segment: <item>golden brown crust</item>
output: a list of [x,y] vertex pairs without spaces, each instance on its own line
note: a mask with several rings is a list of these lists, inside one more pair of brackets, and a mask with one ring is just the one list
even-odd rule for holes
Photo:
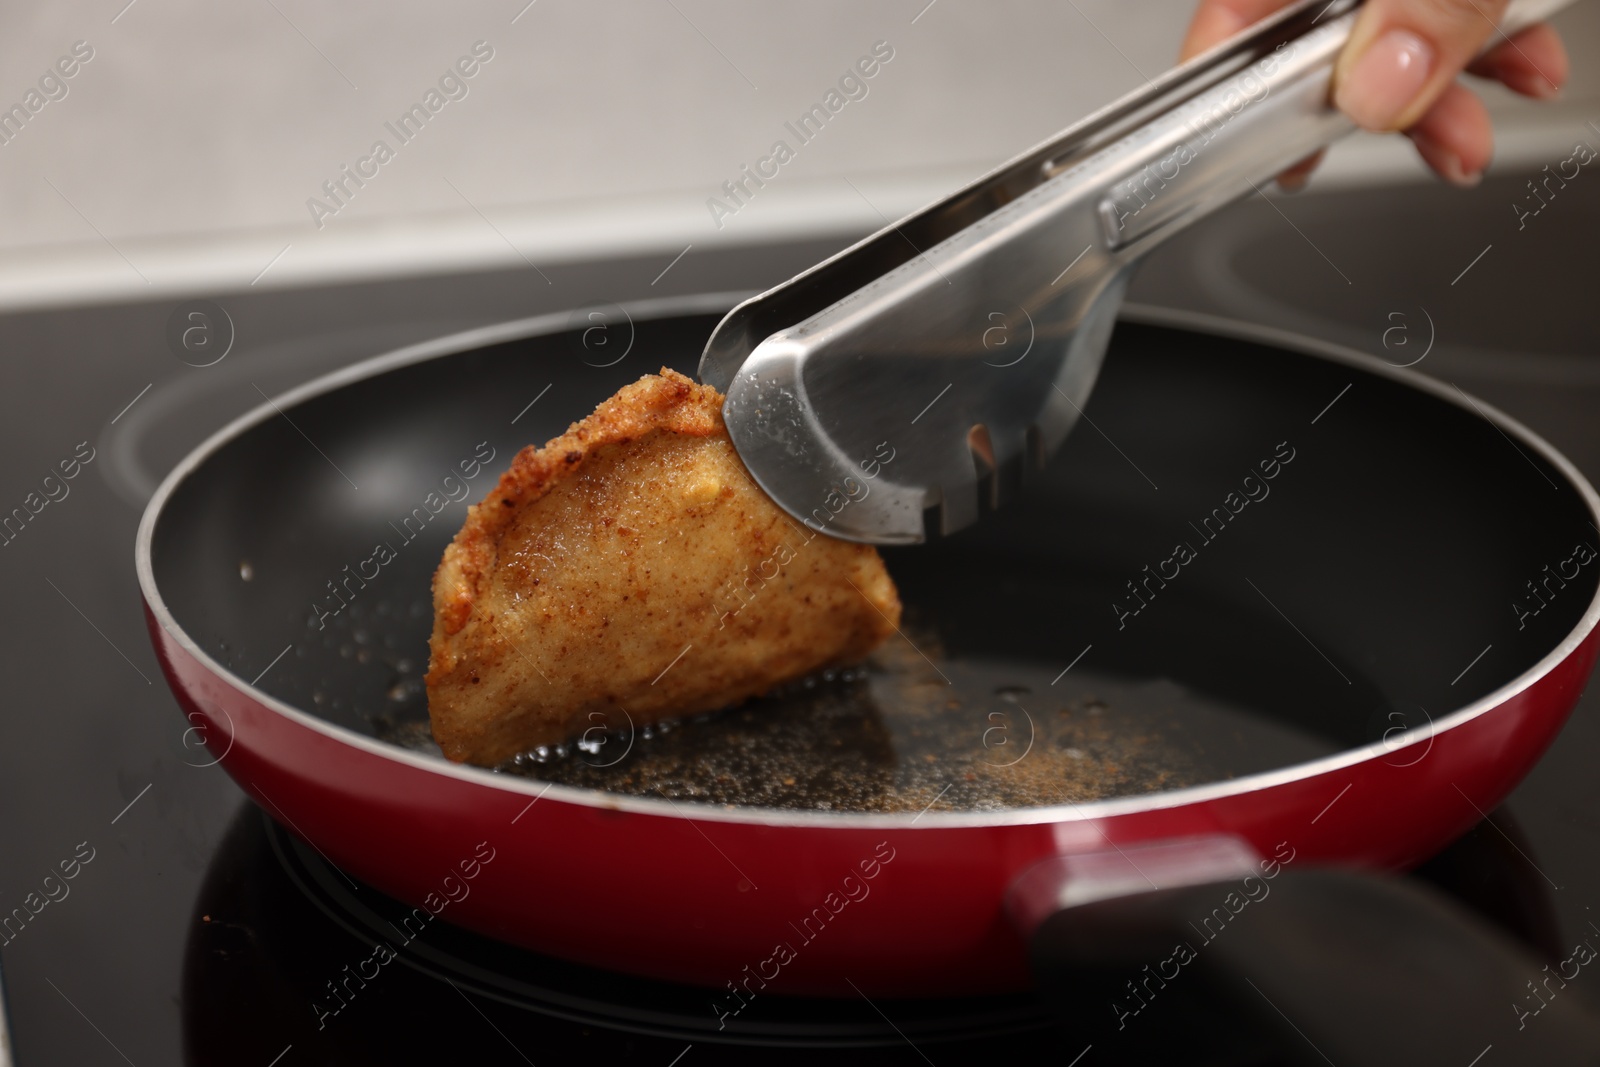
[[599,722],[614,728],[725,707],[824,666],[861,658],[899,625],[899,600],[874,548],[816,535],[790,520],[746,475],[721,420],[721,394],[667,369],[625,387],[543,448],[525,447],[483,501],[473,507],[434,577],[435,622],[427,682],[434,735],[450,759],[492,765],[526,749],[566,739]]
[[[575,471],[589,450],[608,444],[623,444],[656,430],[704,437],[723,431],[718,392],[665,367],[660,375],[647,375],[600,404],[593,413],[541,448],[531,444],[521,450],[493,490],[478,504],[470,507],[463,528],[447,549],[435,582],[436,613],[444,619],[446,634],[458,633],[471,614],[473,600],[492,564],[495,545],[517,515],[517,508],[542,497],[557,480]],[[447,601],[439,600],[440,577],[446,577]]]

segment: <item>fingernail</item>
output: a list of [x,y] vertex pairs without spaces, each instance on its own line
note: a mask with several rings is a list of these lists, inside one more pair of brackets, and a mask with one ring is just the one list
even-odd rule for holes
[[1428,138],[1420,136],[1413,132],[1410,136],[1425,161],[1445,180],[1458,188],[1469,189],[1478,186],[1484,177],[1482,171],[1468,172],[1460,156]]
[[1540,73],[1533,73],[1517,79],[1517,84],[1512,87],[1525,95],[1543,100],[1553,100],[1561,95],[1562,88]]
[[1429,79],[1435,64],[1434,48],[1417,34],[1405,29],[1393,28],[1384,33],[1368,47],[1341,81],[1335,96],[1335,104],[1365,129],[1380,131],[1391,129],[1410,106]]
[[1442,153],[1435,164],[1442,177],[1451,184],[1459,188],[1468,189],[1478,186],[1483,178],[1482,172],[1467,173],[1460,158],[1452,153]]

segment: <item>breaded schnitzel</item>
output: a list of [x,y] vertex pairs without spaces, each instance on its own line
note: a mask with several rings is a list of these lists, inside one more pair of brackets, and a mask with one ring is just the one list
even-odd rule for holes
[[723,708],[829,665],[859,660],[896,629],[900,615],[899,598],[875,548],[817,534],[792,520],[750,480],[722,423],[722,394],[665,368],[625,387],[547,446],[525,448],[483,501],[473,507],[433,578],[435,619],[427,684],[432,733],[449,759],[491,766],[537,746],[562,742],[601,721],[613,728]]

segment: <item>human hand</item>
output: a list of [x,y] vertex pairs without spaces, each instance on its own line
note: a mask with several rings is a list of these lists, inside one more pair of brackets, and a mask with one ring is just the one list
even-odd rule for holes
[[[1379,132],[1404,131],[1431,169],[1460,187],[1476,185],[1493,154],[1492,124],[1480,98],[1456,80],[1461,71],[1498,81],[1524,96],[1545,99],[1557,96],[1568,75],[1568,58],[1560,37],[1546,24],[1534,25],[1504,40],[1495,28],[1510,0],[1367,0],[1335,68],[1333,102],[1363,128]],[[1201,0],[1182,46],[1182,58],[1193,56],[1287,5],[1291,0]],[[1302,187],[1321,158],[1320,153],[1283,172],[1278,182],[1289,189]],[[1492,37],[1501,43],[1474,59]]]

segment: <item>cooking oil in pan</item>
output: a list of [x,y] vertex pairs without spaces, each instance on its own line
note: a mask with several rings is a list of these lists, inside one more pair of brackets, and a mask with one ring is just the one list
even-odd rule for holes
[[[1320,756],[1334,749],[1330,743],[1204,698],[1173,682],[1122,680],[1078,670],[1053,678],[1046,669],[1013,661],[943,657],[927,634],[895,639],[860,667],[812,676],[738,707],[686,720],[633,727],[620,713],[572,743],[527,753],[498,768],[499,772],[577,787],[690,802],[811,811],[892,812],[931,810],[995,811],[1145,794],[1193,785]],[[380,730],[386,740],[434,751],[425,718]]]

